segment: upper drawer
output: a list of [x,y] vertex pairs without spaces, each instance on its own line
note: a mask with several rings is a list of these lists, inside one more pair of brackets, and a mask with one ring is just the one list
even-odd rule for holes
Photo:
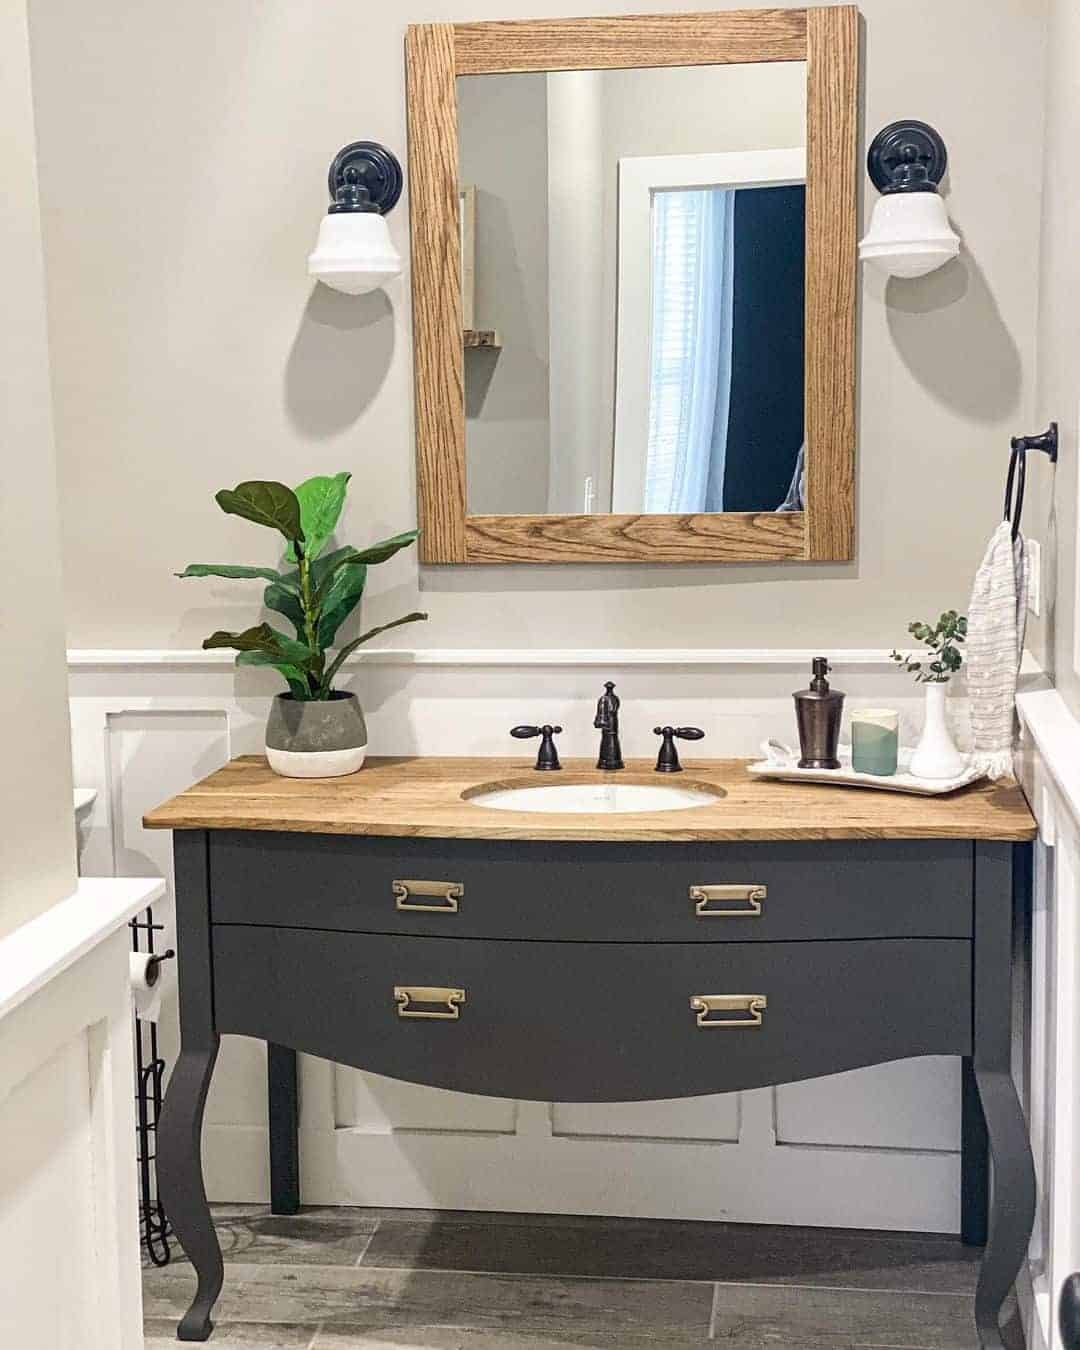
[[736,941],[895,937],[970,937],[972,925],[972,845],[958,840],[801,842],[750,844],[622,844],[372,838],[286,833],[212,831],[209,835],[214,922],[437,936],[588,941]]

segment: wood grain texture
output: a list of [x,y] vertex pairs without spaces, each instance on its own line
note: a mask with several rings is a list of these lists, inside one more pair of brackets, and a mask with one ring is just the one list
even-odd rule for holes
[[464,522],[466,509],[463,321],[458,215],[457,117],[453,33],[450,24],[411,25],[406,35],[416,426],[421,561],[460,562],[465,560]]
[[[854,369],[857,10],[850,5],[817,9],[764,9],[710,13],[413,26],[407,35],[418,473],[421,561],[431,563],[758,562],[851,558],[854,533]],[[806,515],[728,514],[689,516],[467,516],[457,177],[456,75],[513,71],[714,64],[806,59],[808,63],[807,338],[806,401],[808,511]]]
[[[743,760],[706,760],[690,763],[678,786],[704,784],[724,794],[713,804],[681,811],[611,815],[550,815],[479,808],[462,799],[463,794],[489,784],[551,785],[550,776],[536,773],[529,758],[373,758],[358,774],[334,780],[297,780],[276,776],[260,755],[239,758],[145,816],[146,828],[261,830],[408,837],[565,840],[682,841],[917,838],[949,838],[1018,841],[1034,838],[1035,822],[1018,785],[982,783],[938,799],[752,778]],[[652,761],[633,761],[618,776],[597,771],[588,761],[567,761],[558,783],[658,783]]]
[[806,218],[807,244],[806,289],[806,403],[808,560],[849,560],[854,552],[856,234],[858,39],[858,12],[854,6],[833,6],[808,10],[807,103],[808,141]]
[[806,547],[805,516],[801,513],[721,513],[693,515],[609,515],[467,516],[465,523],[466,555],[468,562],[613,562],[778,561],[804,558]]
[[454,43],[458,74],[473,74],[560,69],[593,69],[804,60],[806,56],[807,11],[802,9],[754,9],[707,13],[465,23],[454,25]]

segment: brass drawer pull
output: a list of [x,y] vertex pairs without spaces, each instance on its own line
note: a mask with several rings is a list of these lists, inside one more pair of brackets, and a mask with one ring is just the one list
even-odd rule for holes
[[[392,887],[397,910],[411,912],[430,912],[455,914],[459,912],[459,901],[464,895],[464,885],[460,882],[414,880],[393,880]],[[442,901],[440,903],[413,903],[411,897]]]
[[[696,903],[695,912],[698,917],[760,917],[762,913],[762,903],[767,895],[767,888],[764,884],[751,883],[746,884],[694,885],[689,887],[689,898]],[[733,908],[726,902],[742,902],[743,908]]]
[[[466,990],[457,988],[410,986],[394,986],[394,997],[398,1006],[397,1010],[399,1018],[458,1020],[460,1015],[460,1005],[466,1001]],[[426,1006],[413,1008],[412,1003]],[[446,1007],[429,1006],[442,1004]]]
[[[697,1013],[697,1026],[703,1028],[751,1029],[762,1026],[763,1014],[767,1007],[767,997],[760,994],[718,994],[714,995],[695,995],[690,998],[690,1008]],[[747,1015],[743,1018],[713,1017],[712,1014],[742,1012]]]

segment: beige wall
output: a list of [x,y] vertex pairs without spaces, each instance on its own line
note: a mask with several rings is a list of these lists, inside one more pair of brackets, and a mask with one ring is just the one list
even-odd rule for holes
[[[402,30],[407,21],[640,10],[632,1],[416,0],[397,6],[358,6],[351,0],[239,0],[229,5],[33,0],[33,31],[64,509],[70,639],[76,647],[194,646],[210,628],[248,619],[253,596],[241,586],[180,584],[170,573],[190,558],[270,559],[271,540],[214,510],[212,491],[250,475],[299,477],[348,466],[357,475],[345,530],[355,539],[399,529],[415,519],[408,280],[390,297],[351,299],[311,286],[303,267],[325,202],[325,165],[338,146],[358,136],[379,139],[405,154]],[[401,556],[374,574],[365,617],[388,619],[420,598],[432,621],[392,640],[437,645],[881,646],[902,639],[907,619],[966,601],[971,574],[998,511],[1008,434],[1029,423],[1037,277],[1040,99],[1044,4],[1030,0],[865,0],[865,129],[906,114],[931,120],[946,135],[951,155],[949,208],[968,245],[958,263],[916,284],[888,284],[866,272],[859,321],[859,556],[852,565],[417,569],[415,556]],[[393,235],[407,249],[407,212],[391,216]],[[687,0],[655,0],[656,11],[687,9]]]
[[3,788],[0,806],[0,937],[75,890],[75,847],[54,454],[50,407],[48,353],[25,0],[4,0],[0,7],[0,173],[4,186],[4,208],[0,215],[0,356],[3,390],[0,400],[0,446],[4,483],[0,493],[0,568],[8,579],[0,589],[0,627],[4,649],[0,667],[0,704],[3,708]]
[[1055,681],[1074,712],[1080,716],[1080,678],[1077,673],[1077,455],[1080,448],[1080,379],[1080,255],[1077,244],[1080,221],[1080,198],[1072,168],[1080,126],[1080,13],[1073,0],[1051,0],[1047,50],[1045,151],[1037,353],[1037,404],[1029,431],[1041,430],[1051,418],[1060,423],[1061,455],[1055,471],[1039,456],[1033,456],[1028,477],[1029,493],[1024,515],[1025,531],[1044,541],[1043,571],[1048,593],[1042,622],[1032,624],[1031,643],[1053,671]]

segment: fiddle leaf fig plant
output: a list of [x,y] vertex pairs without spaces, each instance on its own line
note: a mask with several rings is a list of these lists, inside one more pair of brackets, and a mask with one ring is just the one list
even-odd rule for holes
[[203,641],[203,649],[235,649],[237,665],[271,666],[284,677],[295,700],[320,702],[331,697],[334,681],[347,657],[366,641],[397,626],[427,619],[427,613],[414,612],[361,634],[330,654],[342,626],[362,599],[368,567],[385,561],[417,539],[419,530],[406,531],[361,550],[345,546],[323,554],[339,520],[351,475],[347,471],[330,476],[314,476],[293,489],[277,481],[251,481],[218,492],[214,498],[223,511],[279,532],[287,542],[283,569],[245,565],[193,563],[176,575],[182,578],[211,577],[266,580],[263,601],[266,607],[290,621],[295,637],[264,622],[238,633],[217,631]]
[[924,644],[933,658],[927,662],[914,660],[910,655],[903,655],[895,650],[891,653],[892,659],[901,664],[904,670],[914,675],[917,683],[947,683],[959,670],[963,661],[962,645],[966,642],[968,619],[953,609],[942,614],[935,625],[914,620],[908,627],[909,633],[918,641]]

